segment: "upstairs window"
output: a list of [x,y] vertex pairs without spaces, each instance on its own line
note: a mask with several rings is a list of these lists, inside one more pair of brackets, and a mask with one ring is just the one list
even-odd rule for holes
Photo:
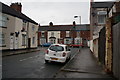
[[4,46],[5,44],[5,34],[1,32],[0,33],[0,46]]
[[106,16],[104,15],[99,15],[98,18],[98,24],[105,24],[106,20]]
[[8,20],[7,16],[0,14],[0,27],[7,27],[7,26],[6,23],[7,25],[7,20]]
[[45,32],[43,30],[41,33],[41,37],[45,37]]
[[98,14],[97,12],[98,18],[97,16],[98,20],[98,24],[105,24],[106,20],[106,19],[107,12],[105,11],[98,11]]
[[35,31],[35,27],[36,26],[32,25],[32,31]]
[[66,37],[70,37],[70,31],[66,31]]
[[22,31],[26,31],[27,22],[23,20],[23,24]]
[[54,37],[54,32],[51,32],[51,37]]

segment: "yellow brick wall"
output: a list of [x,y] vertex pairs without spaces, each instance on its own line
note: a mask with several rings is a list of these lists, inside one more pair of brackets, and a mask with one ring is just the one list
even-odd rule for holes
[[111,25],[112,27],[111,22],[112,20],[111,19],[107,19],[106,26],[106,50],[105,63],[106,69],[108,72],[112,72],[112,39],[111,32],[112,34],[111,29]]

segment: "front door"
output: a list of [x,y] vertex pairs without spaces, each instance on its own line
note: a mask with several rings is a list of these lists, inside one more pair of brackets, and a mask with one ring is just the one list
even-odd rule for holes
[[28,47],[30,50],[31,46],[31,38],[28,38]]
[[11,36],[10,37],[10,49],[13,49],[14,47],[14,39],[13,38],[15,37]]
[[15,37],[15,44],[14,45],[15,49],[18,49],[18,37]]

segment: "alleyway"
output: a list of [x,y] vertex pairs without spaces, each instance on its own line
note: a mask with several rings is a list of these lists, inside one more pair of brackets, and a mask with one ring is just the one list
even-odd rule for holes
[[101,65],[99,65],[96,59],[90,51],[90,49],[88,48],[82,48],[80,52],[81,53],[79,53],[70,61],[69,62],[69,63],[64,66],[55,76],[55,78],[101,78],[101,80],[104,78],[107,79],[112,79],[112,77],[106,74],[104,70]]

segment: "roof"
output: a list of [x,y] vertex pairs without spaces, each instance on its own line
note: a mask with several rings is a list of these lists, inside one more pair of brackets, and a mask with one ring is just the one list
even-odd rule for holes
[[90,30],[90,25],[89,24],[85,24],[83,25],[78,25],[76,26],[76,30],[80,31],[81,30]]
[[64,44],[52,44],[53,46],[55,45],[64,46],[68,46]]
[[1,12],[7,14],[8,14],[12,16],[17,17],[19,18],[27,21],[35,24],[39,24],[37,23],[28,17],[24,14],[15,10],[7,5],[6,5],[1,2],[0,1],[0,5],[2,5],[2,10],[1,9],[0,11],[3,11]]
[[111,8],[115,2],[93,2],[91,3],[92,7],[93,8]]
[[69,30],[73,29],[73,25],[68,25],[70,26],[64,25],[58,25],[60,26],[56,25],[58,26],[41,26],[39,27],[39,31],[46,31],[44,30],[51,31],[56,31]]
[[90,28],[89,24],[82,24],[80,25],[74,25],[76,26],[70,25],[60,25],[46,26],[39,26],[39,31],[65,31],[69,30],[67,31],[72,30],[90,30]]

